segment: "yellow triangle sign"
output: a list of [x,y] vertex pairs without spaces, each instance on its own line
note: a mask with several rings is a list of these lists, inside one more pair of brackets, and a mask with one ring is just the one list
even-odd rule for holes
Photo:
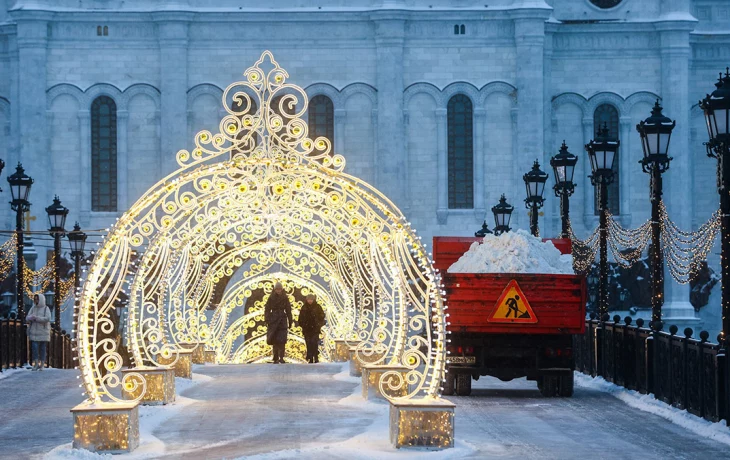
[[502,293],[493,311],[488,320],[489,322],[506,323],[537,323],[538,321],[526,297],[515,280],[511,280]]

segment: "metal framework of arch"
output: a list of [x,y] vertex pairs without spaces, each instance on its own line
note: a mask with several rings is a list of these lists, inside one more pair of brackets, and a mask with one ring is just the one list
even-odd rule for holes
[[[330,319],[324,344],[336,338],[354,342],[363,356],[379,356],[378,362],[408,367],[408,372],[385,372],[379,383],[384,394],[407,385],[407,397],[438,397],[444,373],[446,321],[439,277],[412,227],[392,202],[372,186],[343,172],[345,158],[332,152],[327,138],[309,139],[307,123],[301,118],[307,109],[307,96],[303,89],[287,82],[288,74],[266,50],[258,61],[244,72],[244,80],[230,84],[221,97],[226,112],[216,133],[201,131],[195,137],[195,149],[177,152],[178,170],[158,182],[120,218],[108,233],[89,268],[76,309],[77,352],[85,390],[90,402],[119,401],[121,386],[133,392],[146,383],[139,373],[121,373],[122,359],[116,344],[108,335],[116,327],[109,314],[117,299],[128,296],[127,344],[134,366],[158,366],[161,357],[174,359],[179,352],[202,340],[228,362],[254,362],[266,352],[259,334],[234,349],[232,336],[256,327],[257,308],[233,317],[253,288],[269,290],[273,280],[319,294]],[[218,305],[212,305],[213,294],[222,282],[227,289]],[[269,105],[280,95],[278,110]]]

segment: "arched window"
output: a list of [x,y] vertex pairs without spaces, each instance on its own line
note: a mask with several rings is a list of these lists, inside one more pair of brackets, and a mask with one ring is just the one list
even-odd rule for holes
[[454,34],[457,35],[459,34],[459,25],[457,24],[455,25],[454,26]]
[[91,109],[91,123],[92,211],[117,211],[117,108],[113,99],[106,96],[100,96],[93,101]]
[[449,99],[447,116],[448,134],[448,195],[449,209],[466,209],[473,208],[473,106],[471,100],[463,94],[458,94]]
[[461,25],[460,26],[460,34],[463,35],[465,34],[465,25],[463,24]]
[[[595,109],[594,116],[594,136],[597,132],[600,125],[601,128],[605,123],[611,138],[617,140],[619,139],[619,115],[617,110],[613,105],[607,104],[602,104]],[[618,151],[614,159],[613,168],[614,176],[613,181],[608,187],[608,208],[611,213],[615,215],[620,215],[620,189],[619,185],[620,181],[619,166],[620,160]],[[599,215],[598,188],[594,188],[594,209],[595,215]]]
[[312,140],[318,137],[326,137],[334,148],[334,109],[333,104],[330,98],[324,95],[317,95],[310,100],[308,108],[309,136]]

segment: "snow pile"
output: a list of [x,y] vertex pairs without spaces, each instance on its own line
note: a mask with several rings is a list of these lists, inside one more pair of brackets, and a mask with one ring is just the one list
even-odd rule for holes
[[560,274],[574,274],[572,263],[572,256],[568,254],[564,255],[549,241],[545,242],[523,230],[518,230],[497,236],[490,234],[486,235],[481,243],[477,242],[473,243],[468,251],[457,261],[449,267],[448,273],[537,273]]
[[652,394],[642,394],[635,391],[626,389],[606,381],[600,377],[595,378],[576,372],[575,377],[575,382],[578,386],[608,393],[632,407],[659,416],[700,436],[720,442],[730,446],[730,434],[724,420],[713,423],[689,413],[685,410],[678,409],[654,398]]

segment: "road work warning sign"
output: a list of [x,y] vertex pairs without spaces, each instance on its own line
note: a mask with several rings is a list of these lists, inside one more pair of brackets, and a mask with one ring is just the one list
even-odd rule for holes
[[537,323],[538,321],[526,297],[515,280],[511,280],[502,293],[491,315],[488,320],[489,322],[512,323]]

